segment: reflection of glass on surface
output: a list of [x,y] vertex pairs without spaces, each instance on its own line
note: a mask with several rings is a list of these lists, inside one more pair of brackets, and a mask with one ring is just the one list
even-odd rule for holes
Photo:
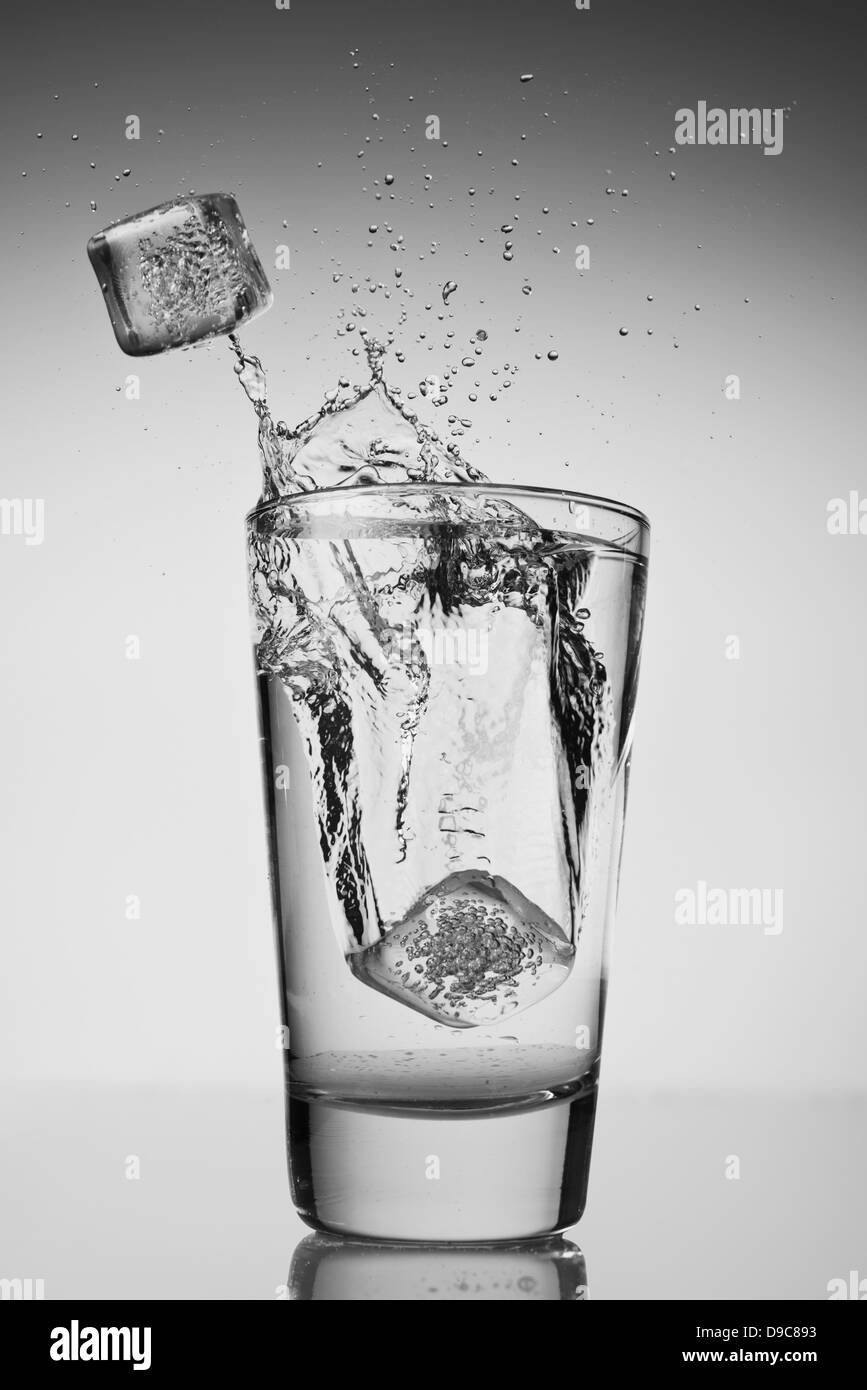
[[497,1246],[389,1245],[319,1234],[305,1238],[294,1251],[288,1280],[289,1296],[293,1301],[582,1301],[588,1297],[586,1263],[577,1246],[557,1237],[537,1242]]
[[304,1219],[333,1232],[392,1240],[512,1240],[540,1236],[575,1223],[584,1208],[606,983],[605,940],[615,904],[646,574],[647,527],[640,515],[616,504],[545,493],[472,483],[335,489],[260,505],[250,516],[251,582],[283,1010],[293,1193]]

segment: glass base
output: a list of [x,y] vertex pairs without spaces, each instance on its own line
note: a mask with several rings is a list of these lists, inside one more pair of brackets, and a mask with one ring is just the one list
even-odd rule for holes
[[532,1239],[561,1231],[579,1221],[585,1205],[596,1102],[596,1086],[574,1097],[550,1101],[534,1108],[437,1111],[358,1106],[290,1094],[288,1108],[290,1175],[294,1202],[302,1218],[317,1230],[389,1241],[486,1242]]

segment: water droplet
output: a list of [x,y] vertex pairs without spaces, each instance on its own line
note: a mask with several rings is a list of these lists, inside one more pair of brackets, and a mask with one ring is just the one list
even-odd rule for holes
[[368,229],[369,233],[373,234],[378,231],[378,224],[370,224]]
[[131,173],[131,169],[126,168],[122,170],[123,177],[129,177]]
[[38,139],[42,139],[43,137],[43,132],[40,131],[36,133],[36,138]]
[[522,286],[522,293],[527,296],[531,295],[533,291],[531,285],[527,284]]
[[591,226],[595,225],[595,219],[593,218],[589,218],[587,219],[586,220],[586,225]]
[[503,250],[503,259],[508,262],[512,261],[514,257],[514,253],[510,250]]
[[672,181],[676,180],[677,175],[674,171],[670,171],[669,176]]
[[78,141],[79,137],[78,133],[73,133],[71,137],[72,141]]
[[654,298],[654,296],[649,294],[646,298],[647,298],[647,302],[653,302]]
[[27,177],[27,173],[26,169],[21,171],[21,176],[23,177]]
[[557,361],[559,357],[559,352],[553,349],[548,351],[547,356],[549,361]]
[[526,83],[532,81],[534,77],[534,73],[528,73],[520,75],[520,83]]
[[629,330],[622,326],[619,330],[619,335],[624,337],[628,335]]
[[700,311],[701,306],[699,304],[695,304],[694,306],[694,310],[696,311]]

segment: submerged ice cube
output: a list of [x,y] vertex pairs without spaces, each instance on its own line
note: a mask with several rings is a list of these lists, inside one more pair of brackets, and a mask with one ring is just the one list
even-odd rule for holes
[[273,297],[266,276],[250,239],[234,196],[219,194],[181,197],[114,224],[91,238],[86,249],[102,289],[115,335],[122,350],[131,355],[147,355],[186,345],[231,330],[270,307]]
[[401,921],[390,926],[379,941],[347,957],[354,976],[373,988],[446,1025],[461,1028],[493,1024],[537,1003],[564,983],[572,967],[575,952],[558,924],[502,877],[467,870],[450,876],[428,891]]

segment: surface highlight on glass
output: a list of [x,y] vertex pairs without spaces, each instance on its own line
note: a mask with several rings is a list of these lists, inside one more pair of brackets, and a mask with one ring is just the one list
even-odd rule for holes
[[586,1195],[607,978],[606,944],[615,906],[643,613],[649,527],[639,512],[605,500],[542,490],[446,483],[323,490],[262,504],[249,517],[249,555],[284,1035],[291,1187],[300,1214],[318,1229],[390,1240],[510,1241],[560,1231],[580,1218]]

